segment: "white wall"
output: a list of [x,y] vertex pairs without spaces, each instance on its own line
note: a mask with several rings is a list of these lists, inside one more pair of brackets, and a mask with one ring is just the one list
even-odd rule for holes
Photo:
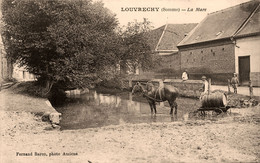
[[241,56],[250,56],[250,71],[253,72],[260,72],[260,36],[256,36],[254,37],[250,37],[238,39],[236,41],[235,54],[235,68],[237,74],[238,72],[238,57]]
[[35,80],[35,76],[27,71],[24,67],[20,67],[16,64],[14,64],[13,74],[13,78],[14,78],[19,81],[30,81]]

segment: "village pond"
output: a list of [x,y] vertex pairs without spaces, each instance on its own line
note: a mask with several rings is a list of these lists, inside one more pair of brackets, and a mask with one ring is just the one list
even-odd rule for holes
[[[115,95],[98,93],[94,90],[91,90],[89,93],[79,96],[71,98],[67,101],[61,106],[54,108],[63,115],[60,124],[62,130],[74,129],[93,128],[106,126],[111,125],[133,124],[142,123],[170,122],[175,121],[180,121],[195,120],[194,117],[190,117],[190,113],[196,111],[201,105],[198,99],[187,98],[181,97],[177,98],[178,107],[178,111],[177,115],[169,115],[170,109],[168,102],[160,103],[157,104],[157,114],[152,116],[150,108],[145,98],[140,95],[133,95],[129,92],[123,92]],[[210,116],[209,120],[217,120],[216,117]]]

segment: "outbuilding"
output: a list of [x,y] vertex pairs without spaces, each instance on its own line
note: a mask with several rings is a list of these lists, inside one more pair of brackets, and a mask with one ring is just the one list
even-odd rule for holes
[[252,82],[253,86],[260,86],[259,80],[260,78],[260,68],[259,63],[260,49],[259,47],[260,43],[259,4],[259,0],[254,0],[225,9],[208,14],[177,46],[180,52],[181,58],[181,70],[187,69],[190,73],[190,78],[199,79],[203,74],[211,78],[212,78],[213,83],[218,84],[226,83],[228,79],[232,78],[233,73],[238,73],[240,82],[243,85],[247,85],[250,79]]

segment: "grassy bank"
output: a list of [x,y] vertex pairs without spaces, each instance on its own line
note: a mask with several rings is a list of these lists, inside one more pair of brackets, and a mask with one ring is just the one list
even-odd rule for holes
[[40,85],[35,81],[29,81],[27,82],[22,82],[18,83],[13,86],[9,88],[9,90],[15,93],[24,95],[29,96],[41,98],[47,98],[47,96],[45,88]]

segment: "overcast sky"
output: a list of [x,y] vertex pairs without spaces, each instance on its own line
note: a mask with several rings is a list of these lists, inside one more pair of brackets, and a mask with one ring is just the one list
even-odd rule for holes
[[[200,22],[204,18],[205,18],[207,14],[236,5],[242,3],[249,1],[250,0],[102,0],[105,6],[111,10],[115,14],[119,21],[120,25],[126,25],[128,21],[132,21],[135,19],[141,22],[143,18],[148,18],[152,22],[154,27],[156,28],[166,24],[167,20],[171,24],[192,23],[196,23]],[[121,11],[131,7],[158,7],[159,11],[148,12],[136,11],[138,12]],[[186,11],[179,11],[181,12],[173,11],[162,11],[163,8],[172,9],[186,9]],[[207,10],[201,11],[194,11],[197,8],[204,8]],[[193,11],[187,12],[187,8],[194,8]]]

